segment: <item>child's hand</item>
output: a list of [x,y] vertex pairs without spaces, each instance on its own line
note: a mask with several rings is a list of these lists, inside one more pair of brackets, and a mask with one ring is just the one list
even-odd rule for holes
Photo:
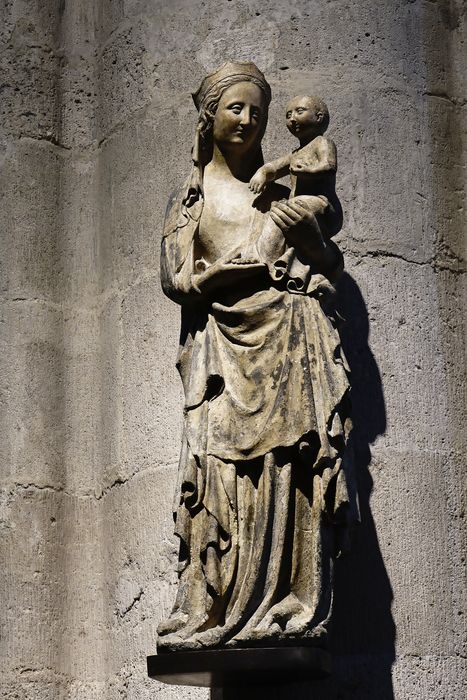
[[249,183],[249,189],[256,194],[261,194],[264,190],[267,183],[267,177],[265,169],[261,166],[255,174],[251,179]]

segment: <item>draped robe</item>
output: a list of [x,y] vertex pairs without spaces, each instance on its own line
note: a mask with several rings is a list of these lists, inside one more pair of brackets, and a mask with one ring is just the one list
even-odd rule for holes
[[[172,196],[167,211],[162,244],[161,275],[164,292],[182,306],[182,331],[178,365],[185,392],[184,431],[174,509],[176,532],[180,540],[178,593],[172,615],[159,626],[158,651],[241,646],[325,643],[332,605],[332,560],[341,548],[349,513],[350,452],[347,445],[351,427],[346,366],[332,312],[332,284],[295,249],[286,245],[277,260],[267,260],[267,273],[261,283],[232,300],[203,298],[193,287],[196,236],[203,205],[202,200],[188,209],[182,204],[181,191]],[[274,185],[269,188],[270,202],[283,196],[283,188]],[[258,235],[258,223],[266,219],[258,215],[252,225],[251,239]]]

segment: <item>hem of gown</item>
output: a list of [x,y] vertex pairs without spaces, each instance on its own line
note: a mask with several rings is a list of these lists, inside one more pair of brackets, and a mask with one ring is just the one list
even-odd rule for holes
[[159,635],[157,643],[157,653],[170,653],[180,651],[189,651],[224,650],[270,648],[309,647],[319,648],[324,650],[328,648],[328,630],[326,626],[318,623],[315,627],[308,631],[297,634],[291,634],[275,632],[269,632],[256,636],[250,636],[246,638],[238,638],[234,635],[214,644],[207,643],[207,639],[202,638],[207,636],[201,632],[185,638],[175,632],[164,635]]

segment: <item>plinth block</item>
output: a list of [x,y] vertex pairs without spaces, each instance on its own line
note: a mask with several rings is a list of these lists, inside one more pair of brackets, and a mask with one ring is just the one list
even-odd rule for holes
[[216,688],[215,687],[256,685],[286,683],[322,678],[330,674],[331,668],[331,657],[328,651],[314,647],[298,647],[229,649],[177,652],[166,652],[147,657],[148,676],[169,684]]

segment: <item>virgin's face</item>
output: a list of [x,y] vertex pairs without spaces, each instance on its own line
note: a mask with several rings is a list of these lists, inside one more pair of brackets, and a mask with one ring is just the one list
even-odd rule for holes
[[221,148],[233,148],[248,151],[255,143],[259,142],[262,136],[264,124],[267,117],[267,105],[264,93],[257,85],[249,82],[241,82],[227,88],[221,97],[215,114],[213,126],[213,134],[214,142]]

